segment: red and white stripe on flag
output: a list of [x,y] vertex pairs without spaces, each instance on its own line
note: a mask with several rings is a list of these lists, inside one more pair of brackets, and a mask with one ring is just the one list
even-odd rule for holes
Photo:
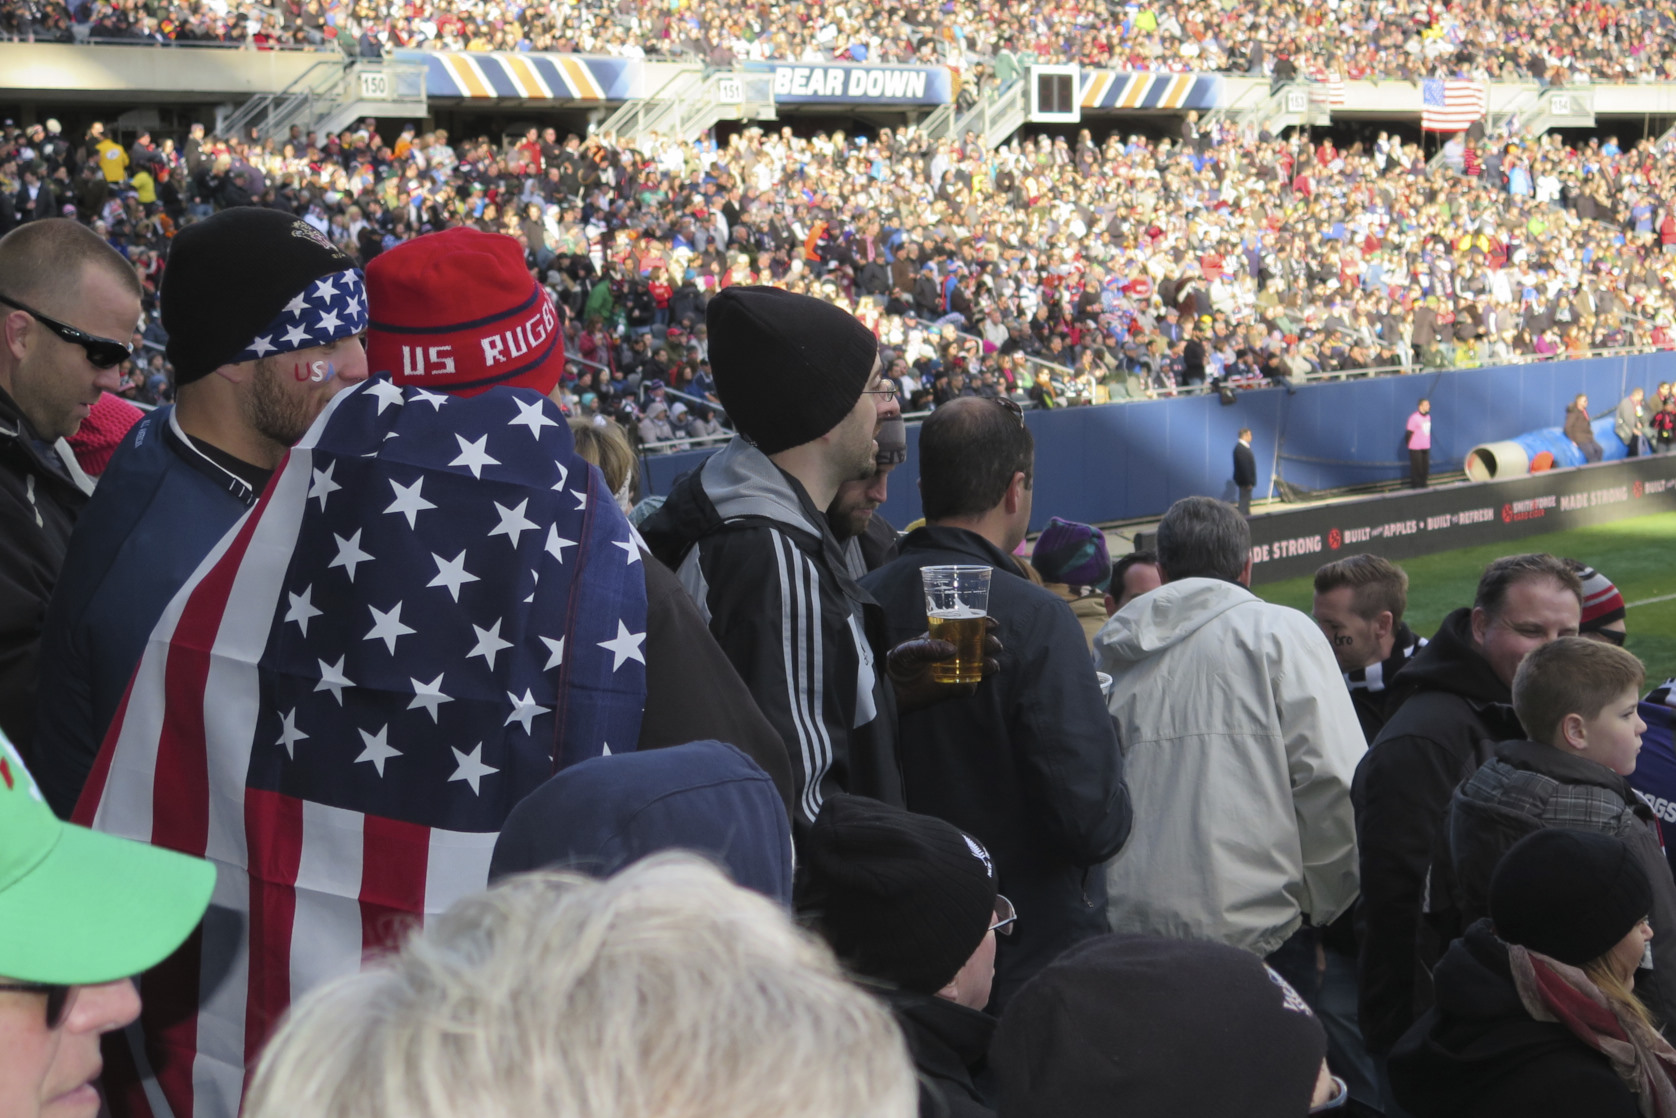
[[1472,80],[1452,79],[1427,79],[1422,82],[1423,111],[1422,116],[1422,129],[1426,131],[1461,132],[1486,116],[1488,111],[1488,89],[1484,83]]

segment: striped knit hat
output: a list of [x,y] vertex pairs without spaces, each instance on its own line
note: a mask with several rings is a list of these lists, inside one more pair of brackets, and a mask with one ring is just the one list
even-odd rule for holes
[[1591,567],[1584,566],[1577,571],[1583,590],[1583,602],[1580,632],[1586,633],[1600,630],[1611,622],[1624,620],[1626,616],[1625,602],[1616,586],[1603,575]]

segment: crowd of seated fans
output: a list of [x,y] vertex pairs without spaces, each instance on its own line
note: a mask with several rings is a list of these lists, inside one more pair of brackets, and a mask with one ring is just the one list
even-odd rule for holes
[[[976,142],[934,141],[912,130],[856,136],[748,130],[717,145],[661,140],[636,148],[606,135],[561,137],[551,128],[501,142],[370,121],[337,135],[242,140],[204,135],[111,137],[97,123],[77,137],[51,121],[0,132],[0,231],[32,218],[72,213],[127,254],[153,292],[175,229],[222,208],[249,204],[293,211],[363,262],[423,231],[463,224],[514,235],[563,310],[574,374],[563,387],[573,414],[617,415],[635,437],[657,444],[716,433],[702,313],[710,295],[729,284],[768,281],[849,307],[880,334],[907,410],[920,411],[962,394],[1008,394],[1044,407],[1170,394],[1186,389],[1290,384],[1316,374],[1462,367],[1675,344],[1676,220],[1666,204],[1676,180],[1676,145],[1456,136],[1431,168],[1421,147],[1388,135],[1349,145],[1188,124],[1181,139],[1028,137],[991,152]],[[147,403],[167,394],[161,327],[149,312],[127,394]],[[645,414],[654,382],[673,392],[659,417]]]
[[1468,76],[1498,81],[1601,82],[1668,80],[1676,71],[1676,58],[1667,48],[1676,23],[1672,0],[1622,4],[1591,0],[1347,0],[1327,5],[1298,0],[1191,0],[1176,4],[1073,0],[1023,6],[995,0],[954,0],[931,7],[859,0],[836,3],[778,0],[743,7],[716,0],[573,0],[548,6],[483,0],[444,5],[422,0],[285,0],[271,7],[237,0],[3,0],[0,4],[0,39],[226,42],[263,48],[355,43],[358,50],[393,48],[577,52],[630,56],[684,55],[720,64],[754,60],[913,62],[947,64],[964,74],[993,59],[1026,57],[1124,70],[1228,72],[1360,79]]

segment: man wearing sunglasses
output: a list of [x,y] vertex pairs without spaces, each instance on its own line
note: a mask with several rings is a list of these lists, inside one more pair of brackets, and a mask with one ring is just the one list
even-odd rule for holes
[[174,594],[210,550],[258,499],[273,471],[337,391],[367,378],[367,361],[361,338],[368,316],[360,271],[309,224],[284,212],[241,206],[187,226],[175,237],[161,285],[160,307],[176,389],[176,403],[146,415],[113,456],[72,540],[46,622],[41,653],[42,677],[54,680],[53,694],[39,702],[34,766],[52,808],[68,818],[154,624]]
[[197,859],[60,823],[46,806],[27,769],[4,735],[0,735],[0,1118],[91,1118],[100,1111],[101,1037],[133,1022],[142,1004],[132,977],[161,962],[186,940],[208,907],[215,877],[213,866]]
[[93,487],[65,439],[76,432],[103,391],[117,392],[141,309],[141,286],[133,269],[105,242],[75,221],[54,219],[29,223],[0,238],[0,727],[26,752],[33,750],[38,651],[47,605],[62,568],[72,529]]

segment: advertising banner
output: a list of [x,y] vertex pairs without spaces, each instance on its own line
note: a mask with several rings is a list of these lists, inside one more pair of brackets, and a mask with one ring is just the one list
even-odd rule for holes
[[952,83],[949,69],[941,66],[909,66],[853,64],[792,64],[770,63],[765,65],[774,73],[774,101],[783,104],[859,104],[938,105],[952,101]]
[[1636,458],[1600,465],[1558,470],[1508,480],[1460,484],[1260,515],[1251,520],[1254,585],[1309,575],[1326,562],[1352,554],[1371,553],[1393,560],[1506,541],[1511,554],[1522,537],[1655,513],[1676,511],[1676,455]]

